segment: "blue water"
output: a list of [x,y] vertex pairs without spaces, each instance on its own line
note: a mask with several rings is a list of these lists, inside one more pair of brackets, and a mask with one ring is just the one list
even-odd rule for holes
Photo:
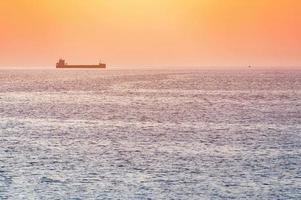
[[0,199],[174,199],[301,199],[301,71],[172,71],[122,70],[118,71],[18,70],[1,70],[0,75]]

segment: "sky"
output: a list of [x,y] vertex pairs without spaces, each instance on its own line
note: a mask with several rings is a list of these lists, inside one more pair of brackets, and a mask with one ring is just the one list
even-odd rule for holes
[[110,66],[129,67],[169,67],[232,68],[253,65],[258,67],[291,68],[298,68],[301,64],[301,0],[296,0],[1,0],[0,5],[0,66],[54,66],[59,57],[65,58],[69,63],[87,64],[96,63],[101,59]]

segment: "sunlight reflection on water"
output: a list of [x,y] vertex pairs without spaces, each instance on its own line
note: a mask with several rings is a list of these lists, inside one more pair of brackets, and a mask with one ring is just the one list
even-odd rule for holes
[[157,199],[226,199],[230,198],[265,199],[301,199],[301,194],[301,124],[301,72],[291,72],[235,71],[229,72],[207,71],[77,71],[2,70],[0,74],[0,168],[0,199]]

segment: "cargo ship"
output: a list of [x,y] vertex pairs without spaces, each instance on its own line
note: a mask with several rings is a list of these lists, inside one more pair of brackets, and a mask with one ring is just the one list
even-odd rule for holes
[[59,59],[59,60],[56,64],[56,68],[73,68],[84,69],[95,68],[104,69],[106,68],[106,64],[105,64],[101,62],[97,65],[70,65],[67,63],[66,63],[64,59]]

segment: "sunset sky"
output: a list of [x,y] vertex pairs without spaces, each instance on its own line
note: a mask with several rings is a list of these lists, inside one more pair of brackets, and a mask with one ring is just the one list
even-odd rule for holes
[[53,66],[59,57],[63,57],[71,63],[96,63],[100,57],[111,66],[132,67],[152,66],[156,67],[179,66],[219,66],[224,67],[245,66],[250,64],[261,67],[266,66],[297,68],[301,65],[301,0],[296,0],[0,0],[0,66]]

